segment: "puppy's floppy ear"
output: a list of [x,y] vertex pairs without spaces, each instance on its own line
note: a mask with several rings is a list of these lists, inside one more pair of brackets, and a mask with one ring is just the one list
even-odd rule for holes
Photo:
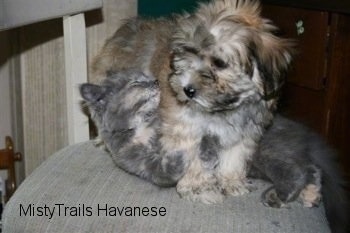
[[102,99],[103,99],[106,93],[106,91],[104,87],[98,85],[87,83],[83,84],[82,84],[79,89],[80,89],[80,93],[83,99],[88,102],[91,103],[97,102]]
[[259,40],[256,44],[255,56],[256,56],[258,68],[262,77],[264,85],[264,95],[266,99],[276,98],[278,93],[284,82],[286,73],[292,60],[292,56],[294,55],[295,47],[295,42],[292,40],[276,37],[272,33],[268,32],[259,32]]

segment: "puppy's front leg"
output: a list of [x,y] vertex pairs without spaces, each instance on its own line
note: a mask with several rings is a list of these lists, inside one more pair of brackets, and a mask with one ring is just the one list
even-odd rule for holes
[[253,188],[247,181],[246,174],[247,176],[247,164],[251,157],[255,149],[255,147],[249,143],[242,141],[227,149],[224,149],[220,152],[219,157],[219,164],[217,170],[217,176],[221,186],[225,195],[229,195],[236,196],[245,194],[249,192]]
[[222,202],[224,198],[220,185],[215,175],[215,170],[219,162],[218,157],[218,152],[221,146],[218,137],[211,135],[204,135],[200,143],[199,150],[195,154],[190,166],[186,174],[179,182],[177,186],[177,190],[182,197],[195,201],[200,201],[204,203],[213,203]]
[[210,171],[203,169],[202,164],[198,156],[196,156],[192,161],[186,173],[178,183],[177,186],[177,191],[181,197],[193,201],[199,201],[207,204],[218,203],[224,201],[224,196],[222,192],[221,188],[217,180],[213,171]]

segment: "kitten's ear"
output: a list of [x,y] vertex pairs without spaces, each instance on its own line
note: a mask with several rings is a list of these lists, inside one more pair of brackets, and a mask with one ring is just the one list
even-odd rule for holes
[[79,89],[80,89],[80,93],[83,99],[88,102],[96,102],[103,98],[105,95],[106,90],[105,89],[104,87],[98,85],[87,83],[83,84],[82,84]]

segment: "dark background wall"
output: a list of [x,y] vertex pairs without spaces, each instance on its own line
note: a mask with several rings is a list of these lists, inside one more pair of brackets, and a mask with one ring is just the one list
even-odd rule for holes
[[153,16],[151,17],[165,16],[169,15],[172,13],[181,13],[185,11],[190,12],[192,12],[196,7],[199,1],[200,2],[207,2],[210,0],[156,0],[139,0],[138,3],[138,14],[142,16]]

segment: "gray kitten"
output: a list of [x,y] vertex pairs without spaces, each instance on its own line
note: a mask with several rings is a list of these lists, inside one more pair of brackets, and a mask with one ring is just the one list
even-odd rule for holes
[[326,214],[333,232],[345,232],[347,219],[347,207],[346,196],[342,184],[342,180],[337,163],[334,151],[316,134],[302,125],[277,115],[272,124],[264,134],[257,151],[253,157],[252,166],[249,174],[251,177],[267,179],[274,184],[262,194],[262,201],[264,205],[278,208],[286,206],[286,203],[293,201],[299,197],[302,201],[305,207],[310,207],[317,206],[322,198],[326,210]]
[[135,70],[130,70],[111,74],[99,85],[91,84],[87,83],[80,86],[80,92],[88,107],[92,118],[98,128],[100,137],[111,154],[114,161],[117,165],[126,171],[141,177],[154,183],[161,186],[170,186],[175,185],[179,178],[183,175],[185,167],[181,154],[168,153],[160,151],[159,140],[159,119],[158,108],[160,97],[160,92],[158,83],[155,79]]

